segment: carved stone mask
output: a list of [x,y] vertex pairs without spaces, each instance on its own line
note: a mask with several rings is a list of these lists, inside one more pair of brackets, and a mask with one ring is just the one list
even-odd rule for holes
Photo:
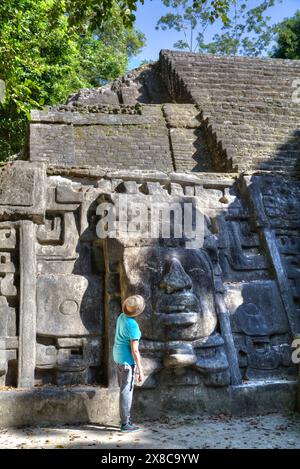
[[123,253],[123,261],[120,267],[121,290],[122,298],[132,294],[140,294],[145,298],[146,306],[144,313],[138,318],[144,338],[152,340],[167,341],[193,340],[210,335],[215,329],[217,322],[215,307],[213,274],[210,260],[206,251],[180,248],[152,247],[125,247]]

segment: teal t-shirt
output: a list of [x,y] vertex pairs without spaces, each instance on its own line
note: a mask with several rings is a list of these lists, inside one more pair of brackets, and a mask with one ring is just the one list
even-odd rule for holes
[[141,332],[137,322],[134,318],[129,317],[123,313],[121,313],[117,320],[115,337],[113,351],[113,357],[115,362],[119,364],[126,364],[133,365],[135,364],[131,349],[130,340],[139,340],[141,336]]

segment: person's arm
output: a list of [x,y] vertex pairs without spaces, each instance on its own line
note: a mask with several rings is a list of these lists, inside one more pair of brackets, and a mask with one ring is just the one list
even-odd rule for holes
[[138,381],[141,382],[144,380],[144,376],[142,367],[140,354],[139,349],[139,340],[132,340],[130,341],[131,345],[131,349],[133,357],[137,367],[138,377]]

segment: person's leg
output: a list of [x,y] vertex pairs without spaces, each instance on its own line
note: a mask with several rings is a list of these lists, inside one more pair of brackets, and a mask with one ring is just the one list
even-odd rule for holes
[[131,423],[130,412],[131,414],[132,401],[133,397],[134,383],[135,373],[136,367],[135,365],[131,365],[131,378],[130,387],[128,395],[128,403],[129,413],[128,422]]
[[121,425],[126,425],[129,423],[132,400],[133,389],[134,369],[129,365],[124,365],[118,364],[117,367],[119,387],[120,386],[119,406]]

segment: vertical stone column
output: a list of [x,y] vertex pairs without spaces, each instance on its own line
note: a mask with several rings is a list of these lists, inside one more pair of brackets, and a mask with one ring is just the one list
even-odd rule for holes
[[27,220],[20,223],[20,302],[19,325],[19,346],[18,369],[18,387],[33,387],[34,383],[35,358],[36,352],[36,267],[35,244],[35,224]]
[[231,385],[239,385],[242,383],[242,379],[239,367],[238,359],[236,350],[232,334],[229,314],[222,294],[218,293],[217,296],[217,303],[219,312],[218,316],[220,324],[221,333],[224,340],[226,352],[228,360],[231,378]]
[[116,367],[113,358],[113,348],[116,325],[117,318],[121,312],[121,304],[119,278],[118,265],[121,258],[121,252],[118,243],[115,239],[107,239],[104,243],[105,271],[105,358],[107,370],[106,376],[107,386],[112,388],[118,386]]
[[276,277],[284,307],[286,312],[292,334],[294,338],[300,336],[299,321],[296,315],[296,312],[294,307],[293,300],[286,270],[281,258],[276,239],[274,231],[267,227],[262,228],[262,234],[268,256],[272,264]]

